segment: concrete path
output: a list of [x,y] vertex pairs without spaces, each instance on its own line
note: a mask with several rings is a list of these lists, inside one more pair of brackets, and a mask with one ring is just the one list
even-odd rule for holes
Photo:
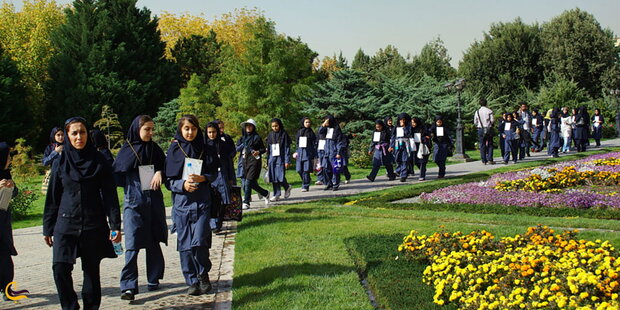
[[[139,258],[140,294],[136,295],[136,300],[131,303],[120,299],[119,284],[120,271],[124,264],[124,256],[114,259],[104,259],[101,264],[102,288],[103,299],[101,309],[232,309],[232,287],[236,222],[226,222],[223,234],[214,236],[211,257],[213,264],[210,277],[215,289],[211,294],[195,297],[186,295],[186,288],[179,264],[179,257],[176,248],[176,234],[169,237],[169,245],[162,248],[166,259],[165,275],[160,290],[152,292],[147,292],[146,285],[144,254]],[[29,298],[20,300],[16,303],[8,301],[0,302],[0,309],[60,309],[51,269],[51,249],[44,244],[41,233],[42,227],[36,227],[13,230],[15,242],[19,255],[14,258],[17,289],[28,289],[30,293]],[[309,192],[301,192],[300,188],[293,189],[291,198],[266,205],[254,195],[251,212],[275,205],[288,204],[312,201],[329,197],[344,196],[383,189],[404,184],[418,183],[417,177],[411,178],[405,183],[387,180],[382,170],[380,176],[372,183],[365,179],[353,180],[348,184],[341,184],[339,191],[323,191],[323,186],[312,186]],[[447,177],[467,174],[496,168],[504,164],[484,165],[480,162],[471,162],[451,165],[447,167]],[[79,258],[73,273],[76,292],[80,293],[82,277]],[[547,158],[546,152],[534,153],[523,161],[531,161]],[[427,171],[426,182],[430,182],[437,177],[437,168],[432,168]],[[603,147],[620,146],[620,138],[603,142]],[[167,219],[170,225],[170,214]]]

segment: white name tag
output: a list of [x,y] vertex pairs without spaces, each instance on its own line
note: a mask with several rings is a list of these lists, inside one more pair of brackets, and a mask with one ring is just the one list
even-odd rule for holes
[[327,139],[331,139],[333,138],[334,128],[329,128],[327,129],[327,133],[326,137]]
[[533,119],[532,121],[532,125],[535,126],[537,126],[538,125],[537,120],[538,119]]
[[299,143],[298,143],[300,148],[306,148],[307,146],[307,137],[303,136],[302,135],[299,139]]
[[154,169],[154,165],[142,165],[138,166],[139,177],[142,191],[151,190],[151,182],[153,178],[155,173]]
[[415,133],[414,135],[414,139],[416,143],[420,143],[421,141],[421,133]]
[[595,123],[596,122],[600,121],[599,120],[599,116],[594,116]]
[[197,175],[201,175],[201,173],[203,161],[198,159],[189,158],[185,158],[185,160],[182,178],[184,180],[188,180],[189,176],[193,174]]
[[320,139],[322,140],[319,140],[318,146],[318,150],[325,150],[326,140]]
[[397,127],[396,129],[396,133],[398,138],[404,137],[404,128],[402,127]]
[[444,135],[444,128],[442,127],[436,127],[437,131],[437,136],[439,137],[443,137]]
[[274,157],[280,156],[280,148],[279,144],[271,144],[271,155]]
[[412,152],[416,151],[417,149],[415,142],[415,139],[413,138],[409,138],[410,150]]
[[507,131],[511,130],[511,123],[505,123],[505,125],[504,130]]
[[374,132],[373,138],[373,142],[380,142],[381,132]]

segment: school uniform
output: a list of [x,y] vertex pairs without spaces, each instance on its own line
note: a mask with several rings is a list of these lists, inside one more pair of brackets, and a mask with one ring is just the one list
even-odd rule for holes
[[[11,210],[0,210],[0,293],[4,293],[6,286],[13,281],[14,275],[14,266],[12,256],[16,256],[18,254],[14,246],[12,227]],[[9,153],[9,146],[4,142],[0,142],[0,180],[13,180],[9,169],[5,170],[4,168],[8,159]],[[15,197],[18,192],[17,187],[13,187],[13,197]]]
[[[116,187],[112,172],[112,168],[102,154],[97,151],[91,141],[87,140],[86,144],[82,150],[75,149],[67,139],[64,140],[62,156],[54,162],[45,203],[43,219],[43,236],[53,237],[53,273],[62,309],[79,309],[78,299],[73,287],[72,272],[77,256],[81,258],[84,277],[82,291],[82,297],[84,309],[98,309],[101,302],[100,259],[117,257],[109,237],[111,231],[120,231],[121,219]],[[82,118],[71,118],[65,124],[77,120],[85,125],[87,124]]]
[[572,118],[570,115],[566,114],[562,114],[560,118],[561,135],[563,142],[563,144],[561,150],[562,152],[566,152],[570,151],[570,146],[572,130]]
[[301,121],[300,128],[296,133],[297,147],[296,170],[300,176],[302,181],[302,189],[308,190],[310,186],[311,180],[310,174],[311,174],[314,168],[313,166],[314,160],[317,156],[316,146],[317,138],[314,132],[311,128],[304,128],[304,121],[309,118],[304,117]]
[[[253,120],[249,120],[241,124],[242,130],[242,136],[237,145],[237,149],[240,153],[240,165],[242,182],[244,194],[243,203],[250,204],[251,198],[251,191],[254,190],[261,196],[268,197],[269,193],[267,190],[260,187],[257,181],[259,179],[262,166],[262,159],[261,155],[266,152],[264,144],[261,138],[256,132],[256,127]],[[254,126],[254,130],[250,133],[245,132],[245,124],[250,124]],[[258,159],[252,154],[255,150],[259,152]]]
[[55,151],[56,147],[60,145],[57,141],[56,142],[55,136],[58,131],[62,131],[62,129],[58,127],[55,127],[51,130],[50,135],[50,144],[45,148],[42,160],[42,164],[45,166],[52,166],[54,160],[56,160],[60,155],[61,154]]
[[352,137],[352,136],[347,135],[343,135],[344,139],[345,148],[344,150],[344,154],[342,158],[342,174],[347,182],[351,179],[351,174],[348,168],[348,165],[351,152],[350,151],[350,141]]
[[[146,250],[146,265],[148,285],[150,289],[156,289],[164,275],[165,263],[160,243],[167,244],[167,228],[165,206],[161,189],[150,189],[150,180],[141,180],[139,171],[140,167],[152,166],[153,173],[160,172],[164,181],[163,173],[165,161],[165,156],[162,149],[153,141],[144,142],[140,137],[140,115],[133,120],[129,129],[126,142],[121,148],[113,165],[114,171],[119,181],[118,186],[123,188],[124,192],[123,215],[123,224],[125,247],[125,263],[120,276],[120,287],[121,293],[129,290],[134,294],[138,294],[138,255],[141,248]],[[149,186],[149,190],[143,190],[143,185]],[[143,181],[148,183],[142,185]]]
[[286,176],[286,165],[290,163],[290,149],[291,141],[289,135],[284,129],[282,121],[277,118],[273,118],[270,123],[275,122],[279,124],[280,128],[278,132],[271,131],[266,139],[268,158],[268,176],[269,180],[272,184],[273,190],[273,196],[276,200],[281,197],[281,189],[283,188],[288,191],[290,190],[290,186],[287,181]]
[[600,141],[602,137],[602,130],[603,126],[602,126],[605,122],[604,118],[603,116],[599,114],[600,115],[594,115],[591,117],[592,129],[592,136],[595,140],[596,144],[596,146],[600,146]]
[[519,144],[519,136],[516,131],[519,127],[519,123],[514,120],[510,121],[506,120],[503,124],[502,128],[500,128],[500,132],[504,138],[504,148],[505,150],[503,158],[505,164],[510,160],[511,155],[512,156],[513,162],[516,163],[518,154]]
[[577,151],[580,152],[586,152],[586,146],[588,142],[589,134],[589,126],[590,118],[587,112],[584,107],[581,107],[575,117],[575,129],[574,134],[576,143]]
[[405,181],[410,173],[413,174],[413,171],[409,171],[410,168],[407,165],[410,158],[415,155],[416,149],[413,148],[415,144],[411,144],[410,139],[412,138],[411,129],[411,117],[406,113],[401,113],[398,117],[397,124],[399,124],[402,118],[405,122],[405,127],[394,127],[394,128],[391,134],[390,148],[393,148],[394,159],[396,163],[396,167],[395,172],[397,176],[401,178],[401,181]]
[[[205,147],[202,131],[198,129],[197,137],[191,141],[187,141],[178,130],[168,151],[165,164],[166,186],[172,193],[173,208],[172,212],[173,228],[171,232],[177,234],[177,251],[179,251],[181,267],[186,284],[192,287],[209,283],[208,273],[212,266],[209,255],[212,239],[212,235],[209,223],[210,209],[212,202],[210,182],[215,180],[219,164],[217,157],[213,150]],[[183,171],[186,158],[202,160],[201,170],[200,174],[206,178],[205,182],[199,183],[198,188],[193,192],[187,192],[184,188]]]
[[453,145],[452,140],[450,136],[450,130],[445,126],[438,127],[436,124],[433,124],[430,129],[433,145],[433,161],[437,164],[438,168],[438,178],[444,178],[446,171],[446,163],[449,152]]
[[498,133],[499,139],[499,144],[501,157],[504,158],[505,152],[505,139],[502,133],[503,133],[504,124],[506,121],[506,120],[502,118],[499,123],[498,125],[498,129],[499,135]]
[[524,160],[525,156],[530,156],[530,148],[532,144],[531,134],[530,133],[532,116],[528,110],[524,111],[520,110],[518,112],[519,118],[519,122],[522,129],[520,134],[521,142],[520,140],[519,158]]
[[536,152],[540,152],[544,146],[544,142],[543,144],[544,139],[543,135],[544,129],[544,121],[543,117],[539,114],[536,114],[538,115],[532,117],[532,131],[533,133],[532,138],[533,150]]
[[375,123],[382,125],[383,131],[373,131],[372,141],[369,150],[373,154],[372,169],[370,173],[367,177],[370,181],[374,181],[381,166],[385,166],[385,167],[389,180],[394,180],[396,177],[392,168],[393,156],[389,151],[391,136],[391,134],[383,122],[379,123]]
[[[212,203],[210,217],[210,225],[211,229],[219,230],[222,226],[224,217],[225,205],[232,204],[231,187],[235,180],[232,165],[232,160],[235,154],[235,147],[233,143],[227,143],[232,140],[226,140],[224,136],[220,134],[218,127],[218,133],[215,139],[211,140],[207,136],[205,142],[207,148],[212,150],[217,156],[220,166],[218,170],[216,179],[211,183],[212,191]],[[217,124],[213,123],[211,125],[217,128]]]
[[419,179],[424,180],[426,176],[427,165],[430,154],[419,156],[417,154],[423,144],[430,150],[432,150],[431,135],[428,129],[419,121],[417,126],[411,128],[411,134],[415,144],[415,149],[416,151],[411,154],[416,167],[420,170],[420,175]]
[[97,129],[93,129],[90,133],[92,139],[95,147],[104,157],[109,164],[112,165],[114,161],[114,159],[113,155],[109,149],[108,146],[108,142],[106,137],[104,133]]
[[[320,127],[318,131],[319,140],[318,143],[318,154],[321,162],[321,166],[324,173],[324,184],[326,185],[325,190],[329,189],[338,190],[340,183],[341,167],[344,165],[345,150],[345,143],[343,134],[337,122],[333,116],[329,116],[330,127]],[[342,166],[334,170],[334,163],[338,163]],[[337,158],[338,154],[340,158]]]

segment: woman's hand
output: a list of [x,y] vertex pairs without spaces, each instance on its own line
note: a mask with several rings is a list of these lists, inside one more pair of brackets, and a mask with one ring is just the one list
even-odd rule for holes
[[289,163],[285,163],[285,169],[287,169],[291,166],[290,165]]
[[[120,243],[122,240],[122,236],[120,231],[110,231],[110,235],[109,240],[113,241],[111,242]],[[114,237],[112,237],[112,233],[115,232],[116,234],[116,236]]]
[[53,237],[51,236],[44,236],[44,240],[45,242],[48,247],[52,247],[53,245]]
[[390,152],[393,152],[394,150],[395,149],[391,147],[387,150]]
[[186,180],[183,185],[184,190],[191,193],[192,192],[194,192],[197,188],[198,190],[198,183],[193,183],[188,180]]
[[10,179],[3,179],[1,180],[0,181],[0,188],[11,188],[15,186],[14,182]]
[[259,156],[260,154],[260,152],[258,151],[252,151],[252,155],[255,156]]
[[329,127],[330,123],[329,125],[329,119],[327,119],[322,123],[322,127]]
[[61,153],[63,149],[63,145],[59,145],[55,147],[55,151],[58,153]]
[[154,175],[151,181],[150,185],[152,190],[156,190],[160,189],[162,182],[162,178],[161,171],[157,171]]
[[339,159],[341,158],[341,155],[338,154],[337,156],[336,154],[336,158]]
[[206,181],[206,177],[202,175],[190,174],[192,175],[189,175],[188,181],[192,183],[202,183]]

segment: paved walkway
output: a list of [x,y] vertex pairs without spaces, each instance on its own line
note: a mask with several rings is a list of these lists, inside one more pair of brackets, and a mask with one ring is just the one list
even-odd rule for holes
[[[232,287],[236,222],[227,222],[223,234],[214,236],[211,256],[213,267],[209,275],[215,288],[211,294],[196,297],[185,295],[187,289],[180,268],[175,235],[169,237],[169,245],[162,248],[166,259],[165,276],[159,291],[148,292],[146,288],[144,255],[139,258],[140,276],[140,294],[136,295],[136,300],[131,303],[120,299],[119,284],[120,271],[124,263],[124,257],[103,260],[101,265],[103,301],[101,309],[232,309]],[[44,244],[41,233],[42,227],[38,226],[13,231],[15,242],[19,255],[14,257],[16,289],[28,289],[31,293],[28,298],[16,302],[0,302],[0,309],[60,309],[51,269],[51,249]],[[404,184],[398,181],[388,181],[385,176],[380,176],[372,183],[365,179],[353,180],[348,184],[342,184],[339,191],[323,191],[321,186],[312,186],[309,192],[303,192],[298,188],[294,189],[290,198],[267,206],[255,196],[250,212],[274,205],[289,204],[311,201],[329,197],[344,196],[383,189]],[[504,165],[484,165],[480,162],[471,162],[451,165],[447,167],[447,177],[461,175],[493,169]],[[79,260],[73,271],[74,283],[79,296],[82,280],[81,267]],[[427,183],[436,178],[438,168],[430,168],[427,172]],[[546,152],[534,154],[524,162],[547,158]],[[620,138],[603,142],[603,146],[620,146]],[[411,178],[405,184],[418,183],[417,178]],[[171,208],[166,208],[169,214]],[[168,213],[168,223],[171,219]]]

